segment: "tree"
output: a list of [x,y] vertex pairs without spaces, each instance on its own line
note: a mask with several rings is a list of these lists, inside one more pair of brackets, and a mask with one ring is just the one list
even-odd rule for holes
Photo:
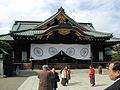
[[112,61],[113,60],[119,60],[120,62],[120,45],[116,45],[113,49]]
[[11,49],[11,45],[8,43],[4,41],[0,41],[0,48],[7,49]]
[[12,58],[11,52],[12,48],[10,44],[4,41],[0,41],[0,54],[4,55],[3,56],[2,59],[3,57],[3,62],[4,74],[7,76],[11,76],[13,73],[13,67],[12,60],[11,56]]

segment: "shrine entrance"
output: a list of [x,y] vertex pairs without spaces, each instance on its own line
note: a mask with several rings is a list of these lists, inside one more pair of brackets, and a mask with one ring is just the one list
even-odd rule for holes
[[80,64],[89,64],[90,62],[90,60],[81,60],[73,58],[69,56],[62,51],[60,52],[56,55],[50,58],[42,60],[35,60],[31,61],[33,62],[33,68],[37,69],[36,68],[38,69],[39,68],[43,67],[41,66],[45,64],[52,66],[51,67],[53,66],[59,69],[67,65],[68,66],[72,68],[78,68]]

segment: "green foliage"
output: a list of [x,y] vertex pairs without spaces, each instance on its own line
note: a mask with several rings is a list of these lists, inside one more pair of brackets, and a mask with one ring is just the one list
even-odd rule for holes
[[118,45],[113,48],[114,52],[112,56],[112,60],[119,60],[120,62],[120,45]]
[[4,41],[0,41],[0,48],[9,49],[7,48],[11,49],[11,45],[8,43]]
[[[11,76],[13,73],[13,68],[12,59],[12,55],[11,50],[12,48],[10,44],[4,41],[0,41],[0,50],[2,50],[2,52],[0,52],[1,53],[3,53],[3,62],[4,66],[3,64],[4,70],[4,74],[7,76]],[[7,53],[8,54],[5,53],[6,51]],[[3,52],[4,49],[4,54]]]
[[[0,48],[6,52],[8,53],[11,52],[12,47],[11,46],[8,42],[2,41],[0,41]],[[0,51],[0,53],[1,53],[1,52]]]

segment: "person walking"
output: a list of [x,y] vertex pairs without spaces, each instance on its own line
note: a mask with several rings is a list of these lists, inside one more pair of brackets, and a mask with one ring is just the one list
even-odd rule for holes
[[71,79],[71,74],[70,76],[71,72],[70,69],[67,65],[66,74],[67,81],[66,79],[66,84],[68,84],[70,79]]
[[43,70],[42,71],[38,73],[39,83],[39,85],[38,90],[52,90],[52,88],[51,81],[54,77],[53,73],[49,70],[48,69],[48,65],[43,65],[42,68]]
[[114,61],[115,62],[111,62],[109,65],[108,70],[110,79],[114,81],[113,84],[103,90],[120,90],[120,61]]
[[56,90],[58,87],[57,82],[61,81],[60,80],[57,72],[56,73],[54,66],[51,71],[53,73],[54,77],[51,82],[52,86],[52,90]]
[[99,75],[102,75],[102,66],[100,64],[98,67],[98,71]]
[[90,68],[89,72],[90,84],[92,84],[93,87],[95,84],[95,71],[92,64],[91,66],[90,64],[89,68]]

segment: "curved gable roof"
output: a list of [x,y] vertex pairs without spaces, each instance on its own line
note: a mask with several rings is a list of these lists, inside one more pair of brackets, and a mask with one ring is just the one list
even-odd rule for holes
[[[89,24],[86,24],[87,26],[85,27],[85,23],[83,27],[82,23],[80,24],[80,23],[78,23],[68,16],[67,14],[65,14],[64,9],[62,7],[60,9],[58,9],[58,12],[43,22],[44,22],[34,27],[33,27],[33,29],[46,29],[46,26],[49,25],[53,24],[55,22],[55,20],[58,20],[59,23],[57,25],[61,23],[61,20],[63,20],[63,22],[62,23],[68,23],[68,24],[71,24],[72,26],[75,26],[81,28],[83,31],[89,31],[89,30],[93,30],[93,29],[89,29],[87,27],[91,28],[88,26]],[[92,27],[91,27],[92,28]]]
[[[58,8],[58,12],[43,22],[37,21],[16,21],[14,25],[12,30],[11,31],[11,35],[15,35],[28,36],[33,36],[35,34],[44,34],[50,32],[51,28],[54,29],[56,29],[53,27],[58,26],[64,25],[68,26],[69,24],[70,28],[76,27],[73,29],[75,30],[83,34],[83,35],[97,37],[112,37],[112,34],[110,33],[105,33],[97,32],[92,25],[92,23],[78,23],[71,18],[67,15],[65,13],[63,8],[61,7],[59,10]],[[57,23],[56,24],[52,24],[56,21],[57,19]],[[77,28],[79,29],[76,29]]]

